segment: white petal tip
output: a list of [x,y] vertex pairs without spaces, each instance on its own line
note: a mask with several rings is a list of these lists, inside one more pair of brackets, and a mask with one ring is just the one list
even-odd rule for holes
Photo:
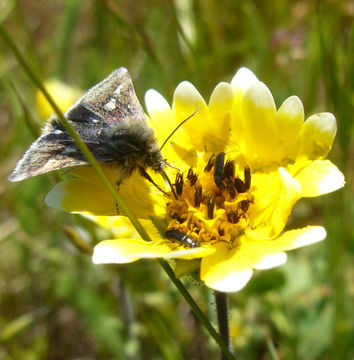
[[329,193],[337,190],[345,186],[345,180],[344,176],[337,168],[333,167],[334,168],[327,169],[329,170],[326,178],[325,178],[319,183],[320,193],[323,194]]
[[249,269],[244,271],[230,273],[225,276],[221,279],[215,280],[217,279],[203,279],[207,286],[215,290],[222,292],[235,292],[239,291],[245,287],[251,278],[254,270]]
[[155,111],[159,111],[170,110],[170,107],[168,103],[162,95],[155,90],[153,89],[149,89],[145,94],[145,104],[149,114],[151,115],[151,112]]
[[278,253],[265,255],[254,267],[255,269],[260,270],[264,270],[273,268],[285,264],[287,260],[287,254],[284,252],[280,252]]
[[245,94],[245,99],[253,104],[253,106],[257,108],[270,109],[274,112],[274,116],[276,112],[276,108],[274,99],[270,90],[267,86],[267,85],[262,82],[258,81],[251,85],[247,90]]
[[296,248],[305,246],[321,241],[325,239],[327,234],[325,228],[324,228],[320,226],[314,226],[299,236],[296,240],[292,245],[292,248]]
[[241,67],[236,73],[231,82],[232,87],[237,88],[243,89],[245,90],[254,83],[258,81],[258,79],[254,73],[252,71],[245,67]]
[[118,264],[127,263],[134,261],[138,258],[135,258],[137,257],[131,258],[126,255],[121,253],[118,248],[103,244],[99,244],[94,247],[94,251],[92,257],[92,262],[95,264],[107,264],[114,263]]

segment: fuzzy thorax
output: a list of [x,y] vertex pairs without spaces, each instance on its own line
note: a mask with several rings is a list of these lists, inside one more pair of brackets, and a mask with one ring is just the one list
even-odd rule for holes
[[165,166],[165,161],[163,158],[158,145],[156,141],[153,129],[144,124],[140,120],[130,119],[127,122],[110,130],[108,134],[109,142],[105,147],[107,151],[114,153],[114,158],[112,160],[122,166],[126,167],[130,172],[137,167],[145,168],[149,167],[156,171],[161,171]]

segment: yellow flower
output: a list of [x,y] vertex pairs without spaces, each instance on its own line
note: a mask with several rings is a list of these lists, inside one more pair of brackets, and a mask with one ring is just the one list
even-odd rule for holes
[[[168,175],[173,181],[177,198],[170,191],[168,196],[164,195],[136,172],[120,186],[119,191],[123,198],[136,215],[142,219],[153,241],[149,243],[143,240],[134,232],[126,236],[116,233],[111,240],[103,241],[94,248],[93,263],[127,263],[142,258],[156,258],[200,259],[200,278],[207,286],[220,291],[228,292],[237,291],[244,287],[250,279],[254,269],[266,269],[281,265],[287,260],[285,251],[323,240],[326,235],[325,228],[318,226],[310,226],[299,229],[284,231],[288,218],[295,203],[302,197],[318,196],[341,188],[344,184],[344,177],[334,164],[325,159],[332,146],[336,131],[336,121],[331,113],[322,113],[311,116],[305,121],[302,103],[296,96],[288,97],[277,110],[269,89],[248,69],[241,67],[230,83],[221,83],[216,86],[207,104],[192,84],[186,81],[181,83],[175,91],[172,108],[162,96],[153,90],[147,91],[145,99],[149,122],[156,132],[156,137],[162,143],[178,124],[199,109],[197,113],[177,131],[163,149],[163,154],[173,167],[167,169]],[[124,217],[118,216],[116,206],[110,195],[89,167],[83,167],[73,173],[74,177],[59,184],[48,194],[46,200],[49,205],[72,212],[84,212],[100,225],[112,230],[120,227]],[[117,173],[114,166],[104,166],[113,181]],[[162,185],[160,176],[154,176],[155,181]]]

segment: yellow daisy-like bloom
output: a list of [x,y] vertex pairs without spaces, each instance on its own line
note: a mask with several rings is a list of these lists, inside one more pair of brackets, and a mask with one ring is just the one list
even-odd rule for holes
[[[288,218],[295,203],[302,197],[314,197],[339,189],[344,185],[344,177],[334,164],[325,159],[332,146],[336,131],[336,121],[331,113],[322,113],[311,116],[305,121],[302,103],[297,96],[288,97],[277,110],[269,89],[248,69],[241,67],[230,83],[221,83],[216,86],[207,104],[192,84],[184,81],[175,90],[172,108],[162,96],[153,90],[147,91],[145,99],[149,122],[156,132],[157,139],[162,143],[178,124],[199,109],[197,113],[177,131],[163,149],[163,155],[174,168],[165,169],[174,184],[176,199],[171,192],[165,196],[137,173],[122,183],[118,192],[143,223],[154,241],[148,242],[141,240],[123,216],[111,216],[117,214],[116,206],[110,195],[89,167],[84,167],[75,171],[73,178],[59,184],[48,194],[46,200],[49,205],[74,212],[84,212],[100,225],[113,231],[113,239],[101,242],[95,248],[93,258],[94,263],[127,263],[143,258],[157,258],[200,259],[200,278],[209,287],[220,291],[229,292],[237,291],[244,287],[250,279],[254,269],[266,269],[281,265],[286,261],[286,251],[323,240],[326,235],[325,228],[318,226],[310,226],[300,229],[284,231]],[[113,166],[104,166],[113,181],[117,173]],[[123,223],[130,234],[117,233]],[[156,176],[154,180],[162,186],[160,177]]]

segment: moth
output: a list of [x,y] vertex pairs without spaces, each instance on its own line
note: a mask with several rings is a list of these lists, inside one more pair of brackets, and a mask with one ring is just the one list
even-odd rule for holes
[[[153,129],[148,126],[143,109],[136,96],[129,73],[123,66],[114,71],[105,79],[90,89],[66,112],[65,116],[91,151],[99,163],[114,163],[119,167],[118,185],[136,169],[140,170],[142,175],[152,181],[151,177],[146,173],[145,169],[150,168],[158,172],[164,173],[164,169],[167,164],[161,153],[160,148],[155,137]],[[20,181],[55,170],[88,164],[86,159],[62,125],[56,116],[52,116],[44,128],[40,137],[30,146],[9,177],[9,181],[14,182]]]

